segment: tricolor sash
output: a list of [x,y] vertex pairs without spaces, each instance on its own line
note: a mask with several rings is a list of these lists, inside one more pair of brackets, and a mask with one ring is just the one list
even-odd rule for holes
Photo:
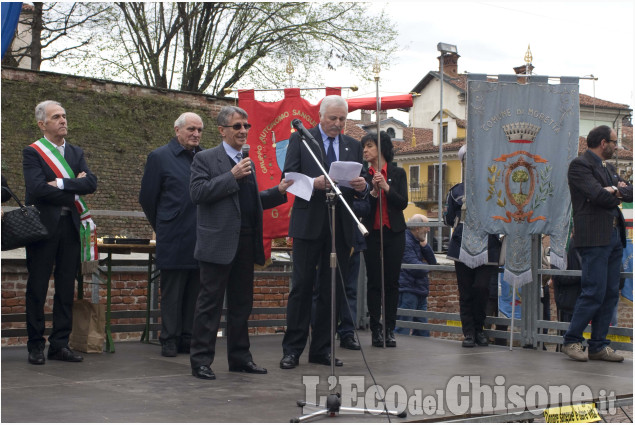
[[[96,226],[91,217],[90,211],[82,198],[76,195],[75,205],[80,215],[80,235],[81,247],[80,258],[82,262],[96,260],[98,260]],[[45,138],[42,138],[30,145],[37,151],[53,171],[58,178],[76,178],[75,174],[65,159],[54,145]]]

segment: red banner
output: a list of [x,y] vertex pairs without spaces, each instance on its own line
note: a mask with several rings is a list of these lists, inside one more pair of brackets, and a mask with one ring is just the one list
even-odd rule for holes
[[[319,122],[319,104],[313,105],[301,97],[299,88],[284,89],[285,98],[277,102],[261,102],[255,100],[254,90],[241,90],[238,94],[238,105],[249,114],[249,121],[252,125],[247,141],[251,148],[249,157],[254,161],[259,191],[271,188],[280,182],[290,134],[295,131],[291,125],[292,120],[300,118],[307,129],[317,126]],[[287,236],[290,212],[294,196],[288,193],[289,202],[264,212],[263,221],[263,240],[266,258],[270,257],[271,239]],[[381,98],[381,109],[392,109],[412,106],[412,95],[389,96]],[[349,106],[349,112],[358,109],[376,110],[376,98],[347,99]],[[326,87],[326,95],[341,95],[341,87]]]
[[[239,106],[249,114],[249,121],[252,125],[247,141],[251,148],[250,157],[255,164],[256,174],[259,190],[264,190],[276,186],[280,182],[290,134],[296,130],[290,125],[294,119],[299,118],[308,129],[317,126],[319,122],[319,105],[313,105],[301,97],[299,89],[284,89],[285,98],[278,102],[265,102],[255,101],[254,90],[239,91]],[[290,211],[295,196],[288,194],[289,201],[275,208],[264,211],[263,222],[263,240],[266,258],[270,257],[271,239],[287,236]],[[326,95],[341,94],[340,88],[326,88]]]

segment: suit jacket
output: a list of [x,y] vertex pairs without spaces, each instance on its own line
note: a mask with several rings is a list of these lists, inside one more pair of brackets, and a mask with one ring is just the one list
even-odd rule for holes
[[[323,227],[328,215],[328,211],[326,203],[326,191],[320,190],[314,190],[310,202],[296,196],[293,206],[289,226],[289,237],[312,240],[321,237]],[[298,172],[314,178],[323,174],[300,139],[300,134],[297,132],[292,134],[288,145],[284,168],[284,173],[291,172]],[[362,162],[362,147],[359,141],[345,135],[339,134],[339,161],[349,161]],[[337,206],[336,211],[336,219],[341,223],[347,247],[351,247],[353,243],[353,230],[356,226],[353,219],[343,206]],[[326,155],[322,141],[322,136],[317,126],[308,130],[318,143],[319,147],[307,140],[307,143],[319,161],[325,159]],[[351,208],[355,190],[342,186],[341,191],[344,198]]]
[[573,214],[575,247],[582,247],[603,246],[609,244],[614,218],[613,211],[617,210],[620,227],[621,237],[623,246],[626,246],[624,219],[622,213],[617,206],[623,201],[632,203],[632,186],[621,190],[622,198],[621,200],[604,189],[604,187],[616,185],[619,181],[623,181],[615,171],[614,166],[607,162],[606,166],[612,178],[610,182],[604,168],[598,160],[595,154],[587,150],[584,154],[576,158],[570,163],[568,171],[568,182],[570,190]]
[[[190,194],[192,201],[197,207],[197,238],[194,255],[197,260],[219,264],[230,264],[234,258],[237,250],[241,227],[241,215],[239,197],[239,184],[231,172],[234,165],[221,145],[201,152],[196,155],[192,164],[191,173]],[[265,263],[262,232],[262,209],[270,209],[287,201],[286,195],[279,194],[278,186],[269,189],[259,192],[256,202],[257,206],[257,212],[254,244],[256,263],[261,265]],[[255,178],[255,169],[252,161],[252,178]]]
[[[404,217],[403,210],[408,206],[408,193],[406,173],[403,169],[392,164],[387,164],[387,182],[390,188],[386,195],[388,215],[390,223],[390,227],[393,232],[402,232],[407,228]],[[371,213],[363,218],[363,225],[370,231],[374,228],[375,218],[379,205],[378,198],[370,196]],[[372,176],[368,174],[364,177],[372,188]]]
[[87,176],[83,178],[63,178],[64,189],[61,190],[46,183],[56,179],[56,175],[36,150],[29,146],[23,150],[23,172],[26,186],[25,203],[35,205],[40,212],[40,218],[51,234],[58,224],[63,205],[70,208],[73,221],[79,233],[80,217],[74,203],[76,195],[85,195],[95,192],[97,185],[97,177],[91,172],[86,163],[82,149],[72,145],[66,141],[64,158],[70,167],[76,175],[83,171]]
[[189,193],[191,159],[188,152],[179,144],[177,138],[172,138],[169,143],[154,150],[148,155],[139,195],[139,202],[147,218],[156,234],[157,243],[156,250],[156,264],[158,269],[193,269],[198,268],[198,262],[194,257],[194,248],[196,241],[196,206],[192,203]]

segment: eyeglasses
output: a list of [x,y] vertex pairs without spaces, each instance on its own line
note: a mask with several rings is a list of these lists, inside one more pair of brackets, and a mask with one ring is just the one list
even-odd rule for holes
[[247,123],[245,124],[241,123],[237,123],[235,124],[230,126],[222,125],[222,127],[229,128],[231,128],[237,131],[241,130],[242,127],[246,128],[245,129],[245,130],[249,130],[252,126],[251,124]]

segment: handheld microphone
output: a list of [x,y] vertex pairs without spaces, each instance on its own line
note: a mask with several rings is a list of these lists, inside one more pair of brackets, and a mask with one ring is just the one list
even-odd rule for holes
[[242,147],[241,151],[243,159],[249,157],[250,146],[248,144],[244,144]]

